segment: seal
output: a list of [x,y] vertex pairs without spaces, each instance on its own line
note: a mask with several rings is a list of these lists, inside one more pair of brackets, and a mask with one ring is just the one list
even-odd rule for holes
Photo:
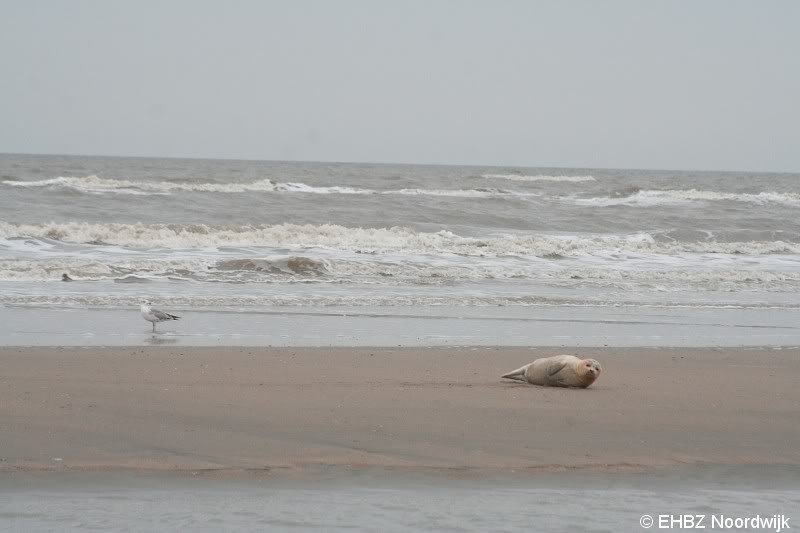
[[536,385],[548,386],[585,388],[591,385],[597,378],[602,370],[600,363],[594,359],[583,359],[570,355],[559,355],[550,357],[538,359],[518,369],[504,375],[501,377],[525,382]]

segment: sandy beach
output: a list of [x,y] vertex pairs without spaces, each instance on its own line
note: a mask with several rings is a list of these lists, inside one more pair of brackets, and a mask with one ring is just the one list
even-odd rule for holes
[[599,359],[605,373],[587,390],[550,389],[503,381],[498,376],[536,358],[566,351],[546,348],[194,348],[186,347],[26,348],[0,347],[0,468],[7,471],[109,469],[243,471],[329,466],[481,470],[556,470],[564,468],[626,468],[686,464],[800,464],[797,381],[800,376],[799,349],[581,349],[577,354]]

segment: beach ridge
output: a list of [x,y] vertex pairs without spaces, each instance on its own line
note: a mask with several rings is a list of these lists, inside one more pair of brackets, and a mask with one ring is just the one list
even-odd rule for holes
[[[345,348],[147,347],[133,346],[105,348],[0,348],[0,423],[2,427],[0,472],[122,470],[196,472],[205,475],[255,475],[331,468],[474,473],[504,471],[621,470],[692,464],[800,464],[800,428],[795,419],[800,400],[796,385],[800,372],[800,349],[500,348]],[[500,380],[502,371],[555,353],[572,353],[601,360],[605,372],[586,390],[546,388]]]

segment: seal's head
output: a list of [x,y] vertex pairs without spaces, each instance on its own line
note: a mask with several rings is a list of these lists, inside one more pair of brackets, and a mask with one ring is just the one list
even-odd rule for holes
[[584,387],[587,387],[595,381],[602,371],[602,367],[598,361],[594,359],[583,359],[578,365],[577,371],[578,375],[582,377],[585,383]]

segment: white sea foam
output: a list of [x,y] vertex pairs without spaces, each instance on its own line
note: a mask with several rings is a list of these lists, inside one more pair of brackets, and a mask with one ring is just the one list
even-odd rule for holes
[[800,254],[800,244],[781,241],[719,242],[709,240],[688,242],[672,241],[657,241],[651,234],[552,235],[531,233],[498,235],[484,238],[459,236],[449,231],[420,232],[404,227],[378,228],[350,228],[338,225],[298,225],[294,224],[227,226],[160,224],[100,224],[84,223],[14,224],[0,221],[0,239],[40,239],[70,243],[100,243],[134,249],[211,249],[225,247],[261,247],[285,249],[318,248],[363,253],[442,254],[484,257],[519,256],[564,257],[621,252],[656,254],[673,256],[684,253],[760,255],[765,254]]
[[276,183],[274,191],[281,192],[290,192],[316,194],[350,194],[363,195],[376,194],[377,191],[369,189],[360,189],[356,188],[335,186],[325,187],[316,187],[301,183]]
[[382,191],[383,194],[412,195],[445,196],[450,197],[475,198],[510,197],[535,197],[542,196],[538,193],[534,193],[488,188],[481,188],[477,189],[451,190],[425,189],[406,189]]
[[514,181],[529,182],[543,181],[554,182],[580,182],[595,181],[594,177],[590,175],[580,176],[562,176],[540,175],[501,174],[485,174],[481,177],[488,179],[502,179]]
[[[252,294],[230,293],[223,294],[187,293],[160,294],[158,300],[162,306],[216,310],[245,310],[268,309],[285,306],[312,307],[368,307],[475,306],[536,306],[595,307],[717,308],[732,309],[797,309],[799,305],[795,302],[698,301],[693,302],[665,299],[655,302],[632,297],[628,299],[593,297],[589,294],[583,297],[543,296],[532,294],[513,296],[506,294],[473,294],[456,292],[443,294],[430,293],[373,292],[362,294],[281,291]],[[61,293],[53,291],[34,294],[0,293],[0,304],[36,306],[121,308],[137,306],[141,298],[139,286],[132,291],[107,293],[99,292],[82,292]]]
[[34,181],[22,181],[6,180],[1,183],[8,186],[28,188],[66,188],[88,193],[155,194],[167,194],[173,192],[241,193],[248,192],[288,192],[326,194],[376,194],[375,190],[344,187],[315,187],[302,183],[281,183],[268,179],[257,180],[252,182],[220,183],[153,181],[138,181],[103,178],[92,175],[83,177],[63,177]]
[[323,275],[331,271],[331,265],[329,261],[322,259],[316,259],[300,256],[269,256],[263,257],[228,259],[223,260],[208,268],[218,271],[248,271],[278,274]]
[[60,177],[49,179],[33,181],[26,181],[4,180],[3,184],[8,186],[28,188],[66,188],[87,193],[120,193],[125,194],[138,193],[167,193],[175,191],[217,192],[227,193],[248,192],[268,192],[277,190],[279,184],[267,179],[244,183],[211,183],[189,182],[145,181],[137,181],[118,179],[101,178],[95,175],[81,177]]
[[351,255],[340,257],[322,253],[320,255],[245,257],[217,259],[213,256],[167,259],[114,256],[97,259],[74,256],[0,260],[0,281],[59,281],[64,271],[77,281],[110,281],[141,284],[150,281],[182,280],[201,282],[291,284],[300,283],[345,284],[349,283],[392,286],[451,286],[452,282],[522,280],[545,282],[549,286],[575,287],[585,285],[614,288],[648,287],[652,290],[685,292],[689,287],[711,290],[773,289],[800,288],[800,268],[773,260],[767,256],[743,265],[728,257],[715,258],[714,263],[696,257],[666,258],[643,256],[628,260],[628,269],[620,270],[612,257],[590,260],[548,261],[543,259],[521,262],[516,258],[452,258],[418,256],[401,261],[379,255],[356,258]]
[[83,177],[62,177],[33,181],[6,180],[1,183],[6,186],[26,188],[63,188],[90,194],[130,194],[135,195],[170,194],[174,192],[231,193],[259,192],[270,193],[335,194],[358,195],[419,195],[470,198],[486,198],[507,196],[530,197],[539,195],[535,193],[486,188],[454,190],[432,189],[410,189],[380,190],[339,186],[314,186],[299,182],[282,183],[267,179],[250,182],[220,183],[153,181],[137,181],[103,178],[94,175]]
[[722,192],[691,189],[687,190],[639,190],[628,195],[617,197],[605,197],[582,198],[571,196],[560,199],[579,205],[603,207],[620,205],[646,207],[662,205],[686,205],[694,203],[701,205],[705,202],[718,201],[744,202],[761,205],[772,204],[779,204],[791,206],[800,206],[800,193],[761,192],[757,193],[728,193]]
[[[20,293],[17,289],[0,298],[9,304],[63,305],[121,305],[114,295],[107,301],[91,292],[109,292],[104,283],[120,283],[111,290],[116,295],[123,286],[132,291],[156,289],[166,297],[197,298],[198,305],[619,305],[633,293],[682,295],[677,299],[693,307],[696,293],[721,292],[749,305],[754,299],[745,295],[800,292],[800,244],[773,242],[721,243],[711,241],[677,243],[650,235],[495,235],[487,238],[464,237],[446,231],[425,234],[407,228],[347,228],[333,225],[232,226],[61,223],[21,225],[0,222],[0,282],[34,282]],[[557,293],[587,295],[570,303]],[[62,284],[59,280],[66,271],[77,283]],[[219,292],[232,291],[236,296],[227,301]],[[50,287],[61,293],[55,300]]]

